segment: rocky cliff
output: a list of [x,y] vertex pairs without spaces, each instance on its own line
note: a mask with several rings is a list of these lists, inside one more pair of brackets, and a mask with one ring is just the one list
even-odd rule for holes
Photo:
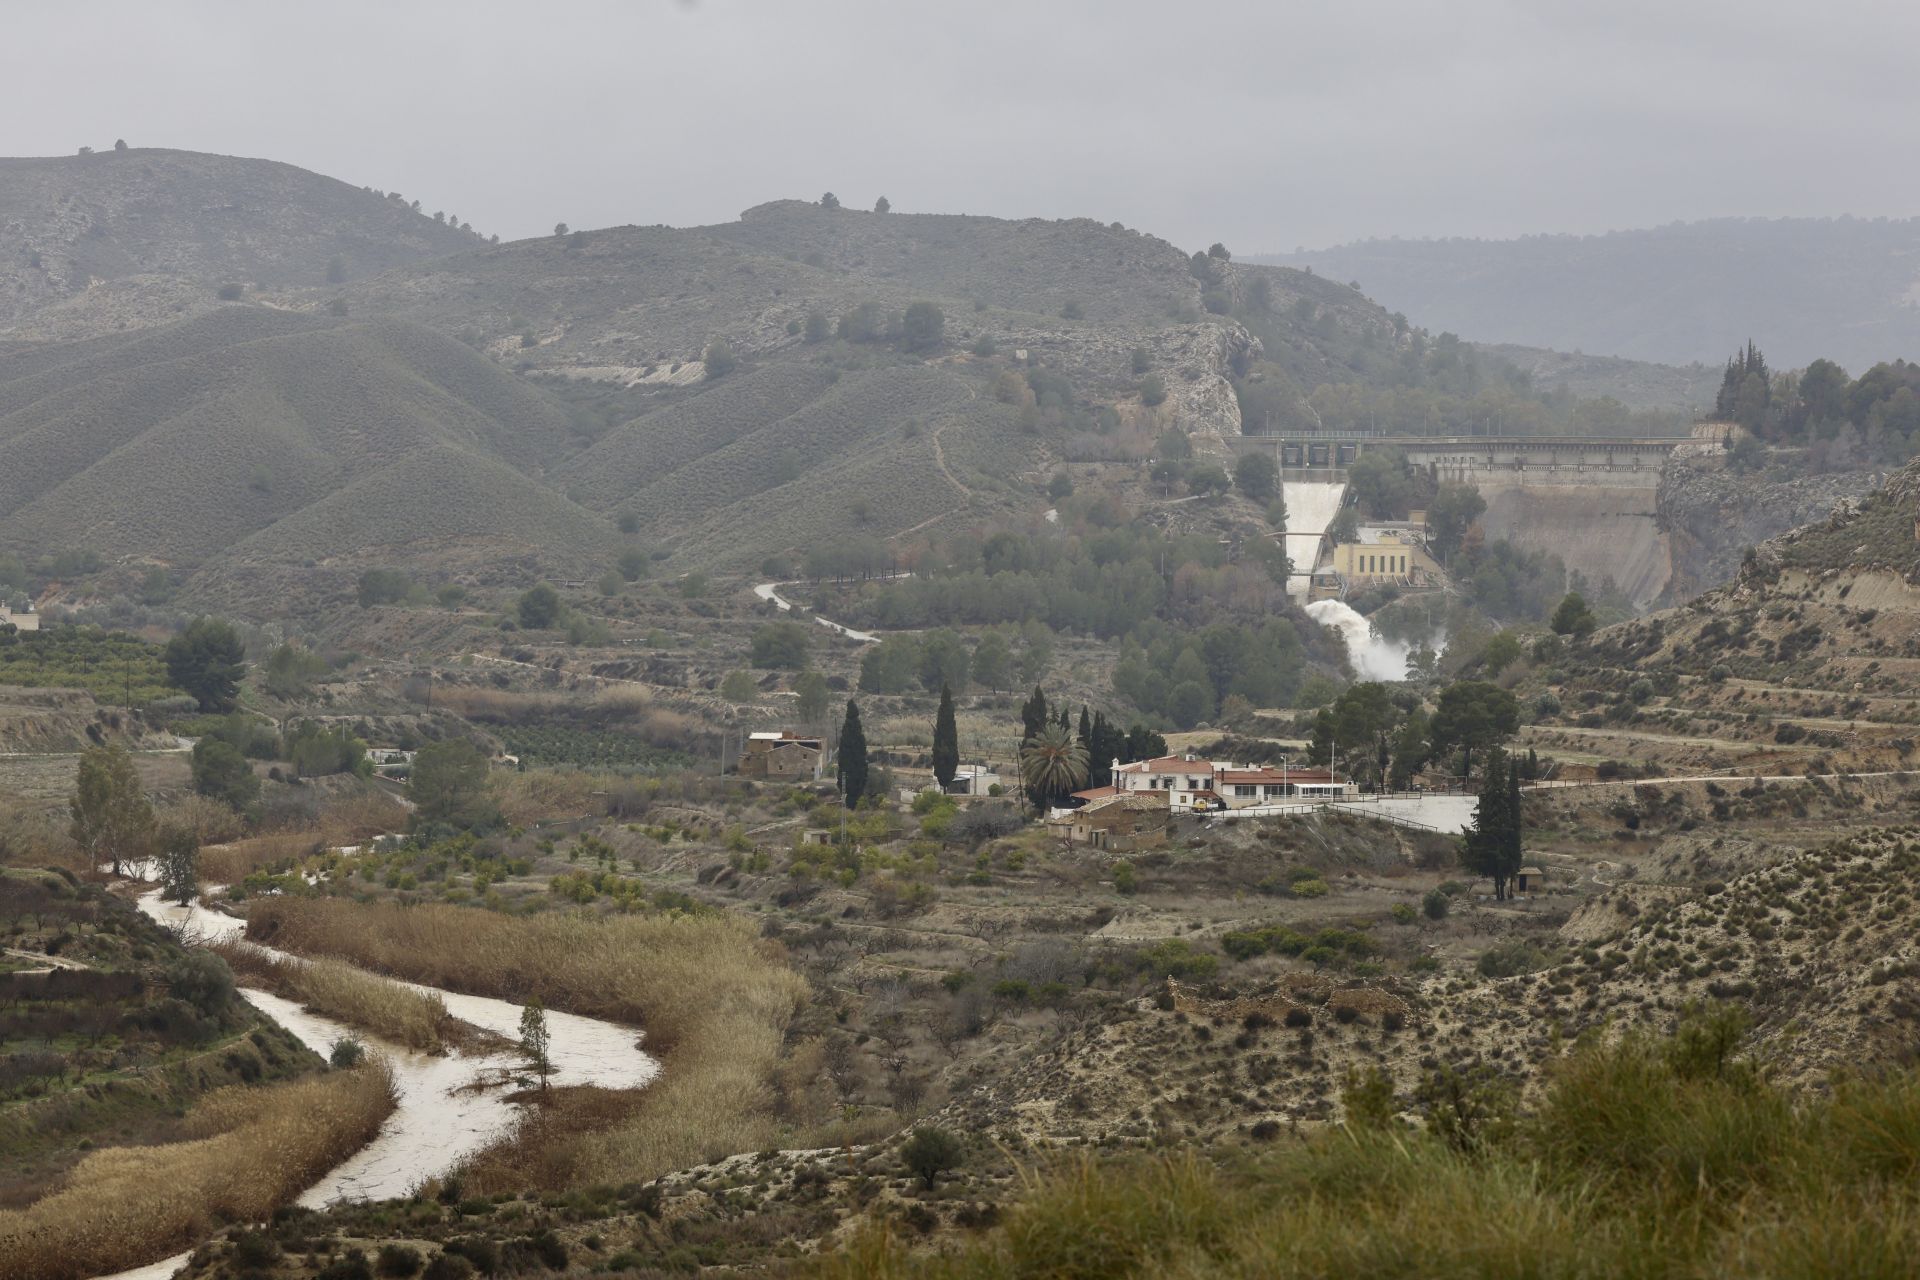
[[1708,459],[1674,459],[1662,473],[1656,501],[1657,518],[1670,548],[1671,570],[1662,599],[1680,603],[1734,578],[1748,549],[1801,526],[1824,519],[1842,501],[1859,498],[1879,487],[1886,478],[1885,472],[1855,472],[1794,476],[1773,473],[1750,474],[1731,471]]

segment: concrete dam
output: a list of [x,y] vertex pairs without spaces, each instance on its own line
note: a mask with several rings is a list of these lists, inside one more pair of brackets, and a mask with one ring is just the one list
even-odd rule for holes
[[1557,555],[1568,568],[1596,584],[1609,577],[1639,607],[1659,600],[1673,576],[1672,548],[1658,512],[1660,475],[1675,450],[1718,449],[1718,443],[1678,438],[1578,437],[1406,437],[1329,433],[1240,437],[1230,442],[1236,453],[1270,452],[1289,491],[1304,482],[1344,480],[1344,469],[1367,449],[1392,448],[1441,482],[1472,483],[1487,503],[1480,525],[1488,537],[1502,539],[1529,550]]

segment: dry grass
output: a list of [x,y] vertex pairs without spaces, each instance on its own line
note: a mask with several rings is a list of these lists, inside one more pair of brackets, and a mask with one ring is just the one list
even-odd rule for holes
[[202,882],[212,884],[232,884],[263,868],[316,853],[328,847],[363,843],[376,836],[404,830],[409,818],[406,810],[394,797],[371,787],[327,797],[317,820],[298,828],[279,830],[216,844],[202,844],[199,867]]
[[282,832],[204,846],[200,850],[198,869],[203,884],[235,884],[256,870],[283,861],[302,857],[318,852],[325,844],[316,832]]
[[772,1083],[787,1024],[808,988],[746,923],[725,917],[601,917],[572,913],[511,917],[465,907],[352,903],[338,900],[274,898],[253,904],[249,936],[299,954],[346,957],[373,969],[442,987],[515,1000],[537,995],[552,1008],[640,1025],[646,1031],[646,1048],[663,1059],[663,1071],[624,1119],[603,1127],[527,1124],[518,1139],[476,1161],[473,1179],[489,1187],[527,1185],[537,1175],[545,1185],[644,1178],[719,1154],[755,1149],[772,1133]]
[[504,819],[511,825],[528,826],[539,821],[573,818],[605,811],[606,795],[628,784],[630,780],[619,775],[570,770],[537,769],[524,772],[497,772],[490,778],[490,792]]
[[393,1083],[383,1062],[370,1063],[269,1088],[232,1087],[208,1096],[187,1119],[185,1139],[157,1146],[112,1148],[87,1155],[60,1189],[21,1210],[0,1212],[0,1280],[77,1280],[138,1265],[186,1248],[223,1221],[263,1218],[373,1138],[394,1106]]
[[231,938],[209,944],[245,982],[262,986],[319,1014],[347,1023],[396,1044],[432,1054],[454,1047],[469,1047],[490,1036],[452,1016],[438,994],[420,992],[336,959],[300,960],[280,956]]

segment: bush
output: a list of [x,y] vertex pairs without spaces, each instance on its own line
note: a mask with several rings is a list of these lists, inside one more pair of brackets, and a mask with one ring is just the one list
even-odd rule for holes
[[217,290],[217,297],[223,301],[235,301],[241,299],[245,292],[245,286],[237,282],[227,282],[219,286]]
[[1131,895],[1137,891],[1137,878],[1135,870],[1130,862],[1123,860],[1115,863],[1112,869],[1114,886],[1117,892],[1126,895]]
[[417,1249],[400,1244],[388,1243],[380,1246],[376,1262],[376,1272],[383,1277],[412,1277],[422,1271],[424,1263],[421,1254]]
[[330,1065],[337,1069],[349,1069],[358,1065],[363,1060],[365,1053],[364,1047],[356,1040],[350,1037],[344,1037],[334,1042],[329,1055]]
[[1542,952],[1523,940],[1513,940],[1496,945],[1481,955],[1476,964],[1476,970],[1482,977],[1495,978],[1511,977],[1535,971],[1545,966],[1549,958]]
[[225,1008],[235,989],[234,977],[228,965],[218,956],[203,950],[194,950],[187,953],[168,970],[167,981],[172,995],[192,1006],[204,1015],[212,1016]]
[[1450,899],[1443,890],[1437,888],[1428,892],[1422,899],[1422,910],[1428,919],[1439,920],[1446,918],[1450,911]]
[[1411,906],[1404,903],[1397,903],[1391,909],[1390,914],[1395,921],[1402,924],[1411,924],[1417,917],[1418,912]]
[[900,1152],[903,1163],[910,1172],[921,1179],[926,1190],[932,1191],[940,1174],[960,1167],[964,1160],[964,1146],[958,1136],[942,1128],[929,1125],[918,1127],[903,1145]]
[[[443,1252],[428,1263],[421,1280],[469,1280],[474,1274],[474,1264],[462,1254]],[[617,1255],[615,1261],[626,1255]]]

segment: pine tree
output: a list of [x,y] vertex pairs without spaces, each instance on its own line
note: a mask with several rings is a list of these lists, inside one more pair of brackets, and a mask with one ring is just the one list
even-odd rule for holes
[[838,743],[837,777],[845,806],[855,808],[866,791],[868,783],[868,752],[857,704],[849,699]]
[[954,704],[950,687],[943,682],[932,742],[932,766],[935,777],[942,788],[950,787],[957,774],[959,754]]

